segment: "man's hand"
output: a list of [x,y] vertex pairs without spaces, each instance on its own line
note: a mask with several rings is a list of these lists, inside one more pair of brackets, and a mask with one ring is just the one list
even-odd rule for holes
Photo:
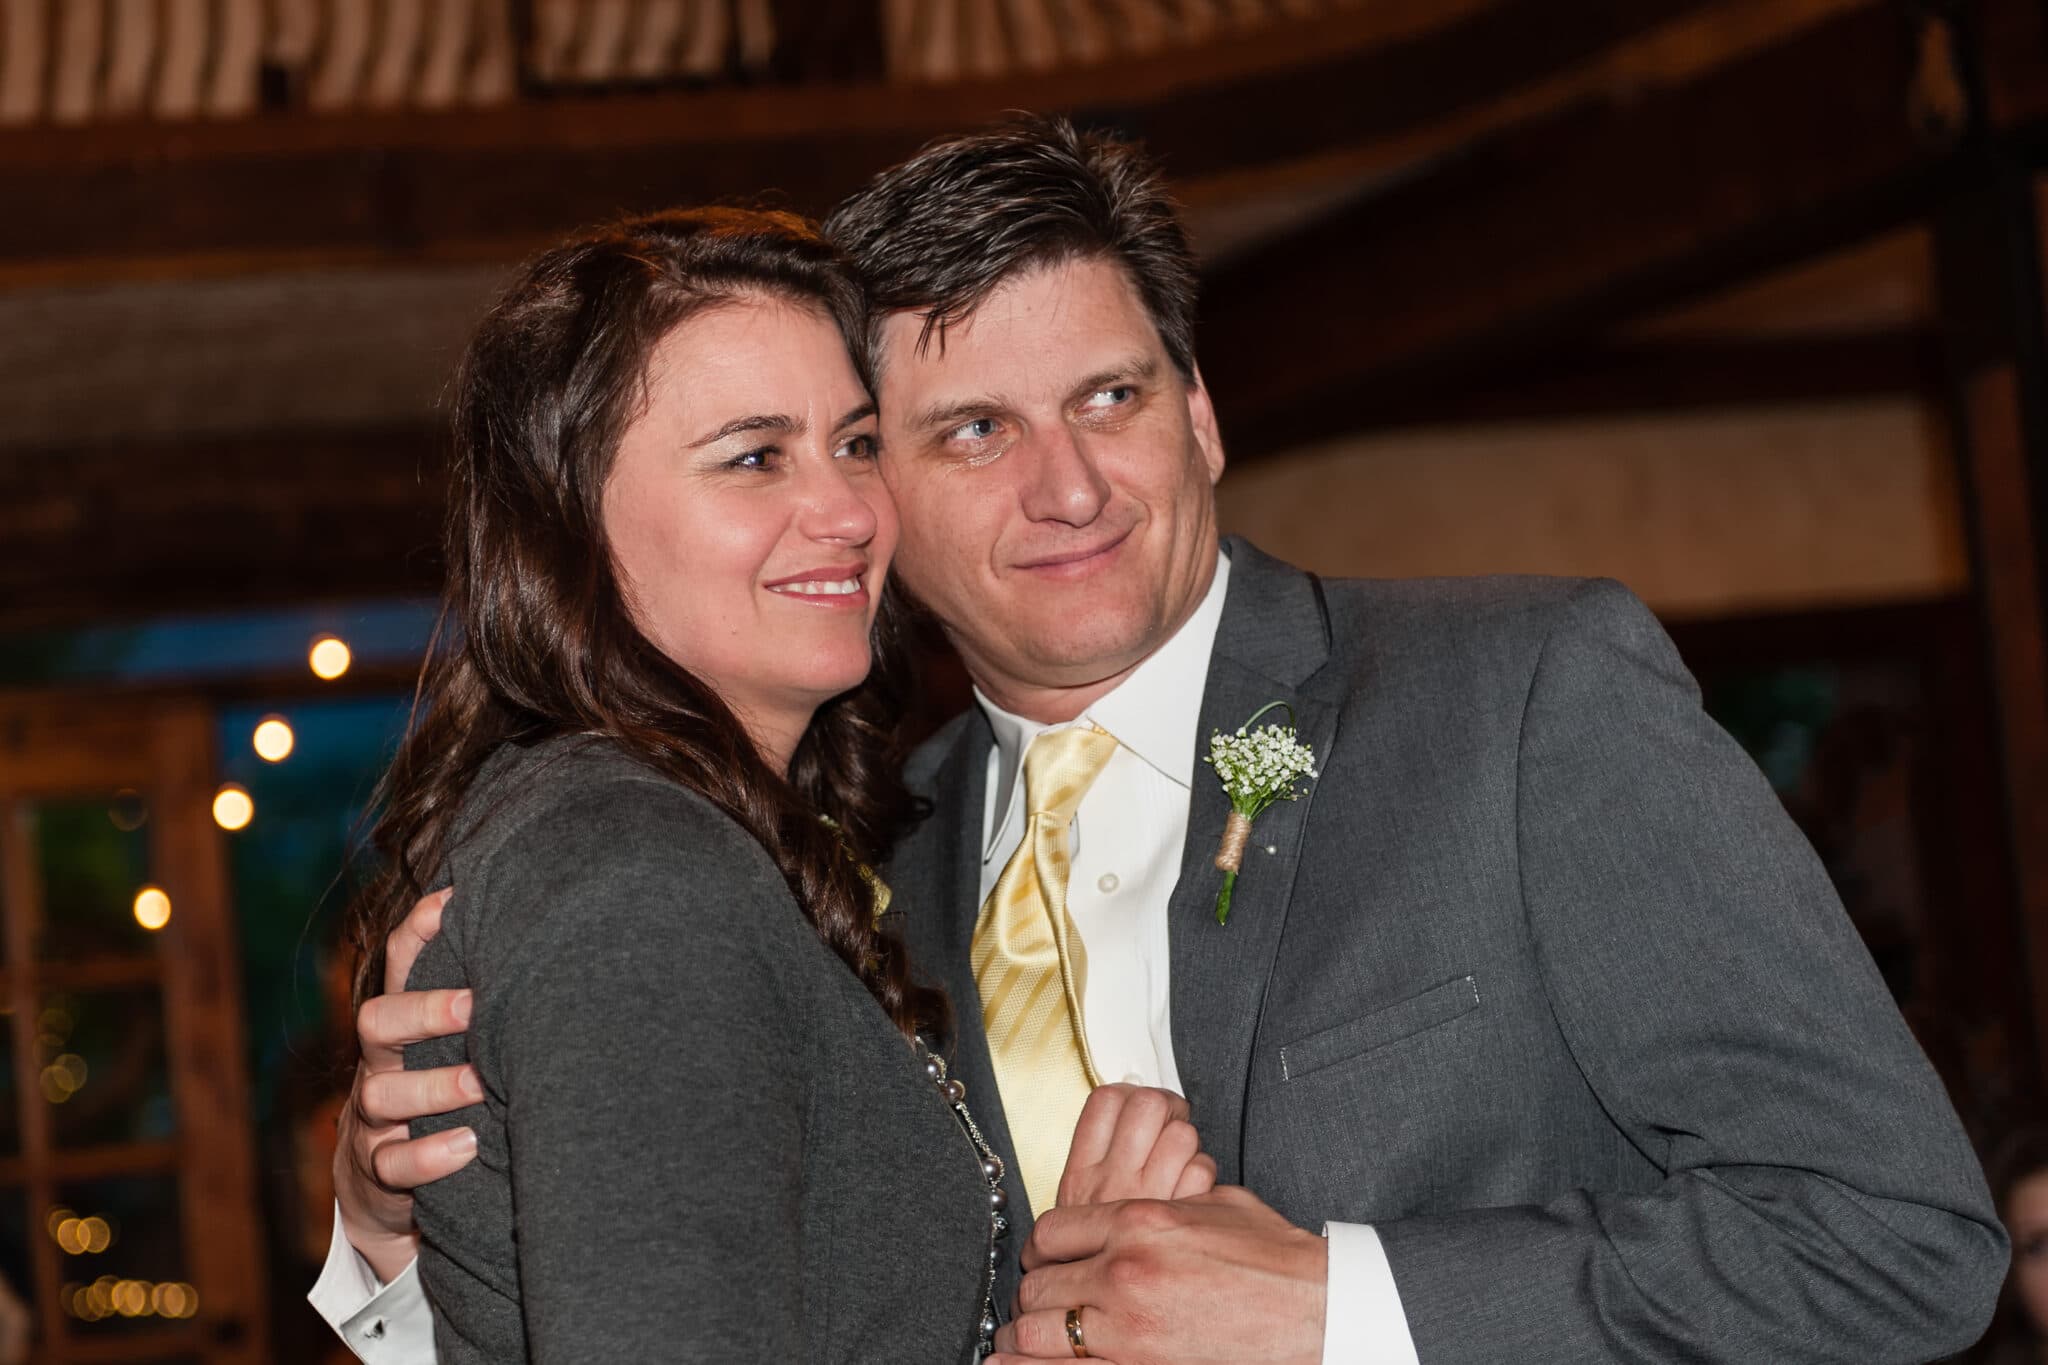
[[1205,1193],[1215,1185],[1216,1162],[1200,1150],[1199,1134],[1189,1120],[1189,1101],[1172,1091],[1124,1084],[1107,1084],[1094,1089],[1080,1114],[1055,1201],[1061,1207],[1136,1199],[1177,1199]]
[[1068,1309],[1080,1308],[1088,1354],[1126,1365],[1240,1365],[1251,1360],[1282,1365],[1319,1365],[1322,1356],[1328,1256],[1322,1237],[1294,1226],[1241,1187],[1221,1187],[1192,1199],[1054,1208],[1038,1218],[1021,1260],[1027,1272],[1017,1297],[1017,1314],[998,1332],[992,1365],[1021,1365],[1029,1359],[1073,1359],[1064,1324]]
[[402,1052],[406,1044],[465,1031],[472,1006],[469,990],[406,992],[403,986],[421,949],[437,934],[451,889],[431,894],[417,903],[387,941],[383,995],[367,1000],[357,1016],[360,1058],[350,1096],[339,1122],[333,1178],[345,1236],[383,1281],[393,1281],[418,1253],[410,1190],[463,1168],[476,1154],[476,1137],[467,1127],[413,1140],[406,1126],[411,1119],[449,1112],[482,1100],[481,1080],[467,1065],[407,1073]]

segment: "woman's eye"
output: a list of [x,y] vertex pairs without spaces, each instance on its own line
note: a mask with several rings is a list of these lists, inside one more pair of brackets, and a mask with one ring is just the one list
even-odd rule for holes
[[776,452],[774,447],[764,447],[742,453],[726,463],[728,468],[766,469]]
[[860,460],[875,460],[879,454],[879,442],[873,434],[863,434],[851,438],[841,449],[841,454]]
[[994,435],[999,427],[995,418],[980,418],[969,421],[954,429],[949,435],[949,439],[961,439],[974,441],[985,440]]

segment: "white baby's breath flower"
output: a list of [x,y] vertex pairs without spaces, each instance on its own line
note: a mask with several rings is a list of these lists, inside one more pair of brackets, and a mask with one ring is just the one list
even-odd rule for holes
[[[1233,806],[1214,864],[1225,874],[1216,909],[1219,925],[1227,922],[1230,900],[1253,820],[1276,800],[1296,800],[1307,791],[1296,782],[1317,777],[1312,749],[1297,738],[1290,708],[1277,701],[1260,710],[1233,734],[1213,732],[1207,761],[1217,773]],[[1288,709],[1290,724],[1250,728],[1260,717],[1276,708]]]

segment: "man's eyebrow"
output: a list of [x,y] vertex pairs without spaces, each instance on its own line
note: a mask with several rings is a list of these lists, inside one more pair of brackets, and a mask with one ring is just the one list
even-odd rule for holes
[[991,396],[935,404],[919,411],[908,425],[912,431],[925,431],[940,427],[951,427],[1005,408],[1004,400]]
[[1135,380],[1148,381],[1156,377],[1159,368],[1155,357],[1135,355],[1128,359],[1089,376],[1073,389],[1074,396],[1080,397],[1117,384]]
[[687,448],[695,449],[710,445],[732,435],[748,432],[771,432],[792,436],[803,434],[808,429],[805,422],[783,414],[754,414],[733,419],[712,432],[690,443]]

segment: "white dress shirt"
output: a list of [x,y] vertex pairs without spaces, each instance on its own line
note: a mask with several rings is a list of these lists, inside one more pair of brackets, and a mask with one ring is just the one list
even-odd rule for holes
[[307,1301],[338,1334],[353,1354],[371,1365],[432,1365],[437,1360],[429,1305],[419,1281],[416,1259],[388,1286],[379,1281],[370,1265],[343,1236],[338,1203],[328,1257]]
[[[1117,738],[1119,747],[1083,799],[1070,832],[1071,872],[1067,906],[1089,961],[1083,1001],[1084,1027],[1100,1077],[1180,1091],[1171,1033],[1167,911],[1179,869],[1198,764],[1200,705],[1229,578],[1229,560],[1219,552],[1215,579],[1192,617],[1124,681],[1068,724],[1093,723]],[[1416,1353],[1379,1237],[1368,1224],[1326,1223],[1329,1262],[1323,1365],[1417,1365]],[[414,1268],[384,1287],[338,1232],[327,1265],[309,1300],[358,1356],[377,1365],[429,1365],[435,1361],[429,1317]],[[1037,734],[1056,729],[1003,711],[976,690],[994,732],[984,808],[980,897],[984,902],[1021,838],[1025,821],[1022,758]]]
[[[1037,735],[1076,724],[1094,724],[1117,738],[1120,746],[1083,798],[1070,831],[1069,913],[1087,953],[1087,970],[1082,1007],[1089,1050],[1101,1078],[1182,1091],[1171,1038],[1168,907],[1179,873],[1194,780],[1209,770],[1199,762],[1201,702],[1229,578],[1229,559],[1219,553],[1215,577],[1202,603],[1175,635],[1139,665],[1127,679],[1066,725],[1043,725],[1005,711],[975,690],[997,741],[989,759],[979,897],[985,901],[1022,838],[1026,819],[1021,760]],[[1416,1365],[1415,1350],[1379,1238],[1370,1225],[1326,1223],[1329,1260],[1323,1365]]]

